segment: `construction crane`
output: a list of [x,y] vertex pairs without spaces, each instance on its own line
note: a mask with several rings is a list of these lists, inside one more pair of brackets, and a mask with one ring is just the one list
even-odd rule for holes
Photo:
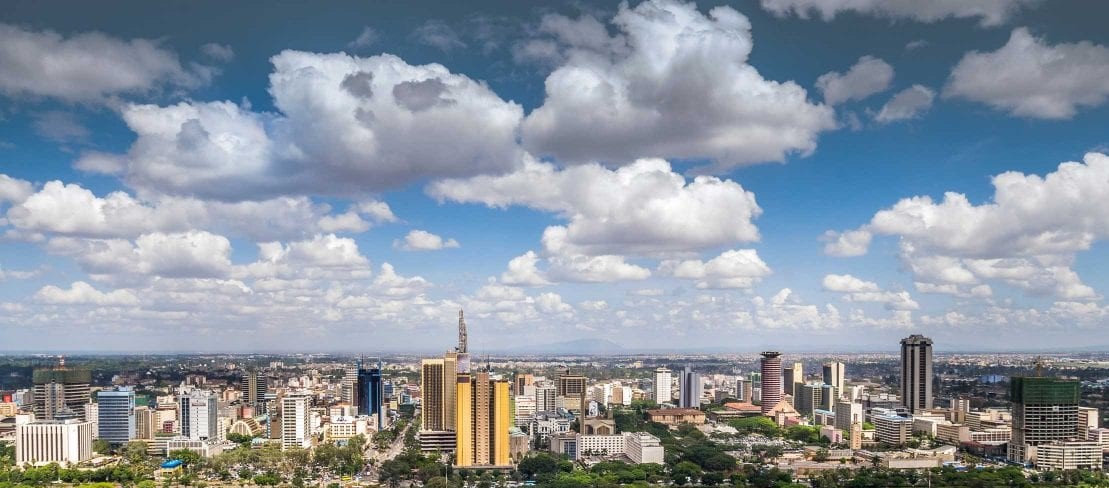
[[1036,377],[1043,377],[1043,371],[1045,360],[1045,358],[1041,356],[1036,356],[1033,360],[1035,371]]

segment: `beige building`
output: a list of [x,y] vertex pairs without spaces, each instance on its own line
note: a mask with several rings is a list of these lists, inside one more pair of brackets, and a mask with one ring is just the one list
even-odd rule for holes
[[511,387],[508,381],[492,377],[489,372],[480,371],[472,374],[458,373],[457,380],[455,404],[456,410],[455,418],[459,420],[456,427],[455,465],[459,467],[482,466],[507,466],[511,463],[509,453],[509,431],[512,426],[510,396]]
[[1034,455],[1034,466],[1041,470],[1073,470],[1077,469],[1100,470],[1102,466],[1102,448],[1097,442],[1087,441],[1054,441],[1047,443],[1029,447],[1030,454]]
[[704,412],[696,409],[682,408],[675,408],[671,409],[663,409],[647,410],[648,418],[650,421],[664,424],[670,426],[676,426],[683,423],[700,424],[704,424],[706,420],[706,416]]
[[146,439],[153,439],[155,434],[161,427],[158,423],[158,415],[156,410],[152,410],[147,406],[139,406],[135,408],[135,438],[139,440]]
[[636,433],[624,433],[625,455],[632,463],[639,464],[653,463],[660,464],[664,464],[664,449],[657,437],[645,432],[638,432]]
[[15,434],[15,465],[32,464],[38,466],[53,463],[64,465],[73,465],[87,461],[93,457],[92,443],[94,427],[92,422],[75,419],[54,421],[45,421],[17,424]]
[[311,422],[311,415],[310,408],[311,398],[306,395],[290,395],[281,399],[281,441],[283,450],[299,448],[306,449],[312,447]]

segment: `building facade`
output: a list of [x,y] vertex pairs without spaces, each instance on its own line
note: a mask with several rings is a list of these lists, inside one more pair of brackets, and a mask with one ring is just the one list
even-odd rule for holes
[[110,390],[102,390],[97,393],[98,414],[97,423],[98,437],[116,447],[121,446],[131,440],[136,438],[136,427],[135,394],[131,388],[118,387]]
[[181,395],[179,403],[179,422],[181,436],[195,440],[217,440],[221,438],[218,425],[218,408],[216,395],[207,390],[193,389]]
[[62,411],[70,411],[81,420],[96,420],[86,417],[85,406],[90,403],[90,393],[91,371],[84,369],[77,369],[65,368],[64,362],[55,368],[41,369],[34,370],[32,375],[34,412],[36,420],[54,420]]
[[62,465],[73,465],[90,460],[93,456],[92,444],[93,438],[93,422],[76,419],[41,421],[15,425],[15,463],[20,466],[29,463],[35,465],[43,465],[51,463],[58,463]]
[[472,374],[462,373],[457,375],[456,417],[458,421],[456,432],[455,465],[459,467],[480,466],[510,466],[509,430],[512,426],[510,398],[511,387],[508,381],[492,377],[488,371],[480,371]]
[[1080,386],[1078,381],[1058,378],[1038,377],[1012,377],[1010,383],[1010,397],[1013,403],[1012,412],[1012,440],[1009,445],[1008,456],[1011,461],[1023,463],[1034,463],[1036,451],[1032,448],[1055,441],[1078,438],[1080,434],[1078,417],[1079,407]]
[[310,412],[311,398],[306,395],[290,395],[281,399],[281,441],[283,450],[301,448],[306,449],[312,447],[311,428],[311,416]]
[[912,335],[901,340],[901,381],[900,381],[902,404],[912,413],[933,408],[933,345],[932,340],[921,335]]
[[655,370],[654,381],[654,401],[658,404],[668,403],[672,402],[672,381],[671,370],[664,367],[660,367]]
[[772,351],[761,352],[762,359],[761,366],[761,408],[763,415],[769,412],[782,400],[782,370],[780,353]]
[[253,370],[244,374],[240,380],[241,404],[252,408],[255,414],[264,414],[268,412],[268,407],[266,399],[266,395],[268,392],[268,378],[261,374],[257,370]]
[[703,382],[700,374],[692,370],[690,366],[686,366],[682,373],[680,381],[680,390],[679,407],[684,408],[691,408],[695,409],[700,407],[701,399],[703,395]]

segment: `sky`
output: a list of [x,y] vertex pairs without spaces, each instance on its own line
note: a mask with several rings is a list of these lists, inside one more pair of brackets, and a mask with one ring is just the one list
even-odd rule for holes
[[937,351],[1109,348],[1109,246],[1109,36],[1103,26],[1109,6],[1096,1],[974,0],[955,2],[800,0],[721,2],[650,0],[627,2],[383,2],[181,3],[118,2],[105,6],[12,1],[0,15],[0,351],[222,352],[263,351],[432,351],[453,345],[459,308],[465,310],[473,353],[580,340],[607,340],[634,351],[896,351],[898,339],[918,332],[934,338]]

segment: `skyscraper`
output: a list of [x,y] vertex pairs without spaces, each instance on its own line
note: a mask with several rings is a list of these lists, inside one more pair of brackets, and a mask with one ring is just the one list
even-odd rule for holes
[[780,353],[772,351],[761,352],[762,359],[761,368],[761,410],[763,414],[767,413],[782,400],[782,370]]
[[86,418],[84,406],[90,402],[90,394],[91,372],[86,369],[74,369],[65,367],[64,358],[59,361],[59,365],[53,368],[35,369],[32,375],[34,411],[36,420],[53,420],[62,410],[70,410],[81,420],[97,420]]
[[654,400],[656,404],[670,403],[672,400],[672,381],[671,370],[664,367],[660,367],[655,370],[654,383]]
[[384,399],[384,387],[382,379],[381,366],[379,361],[377,368],[364,368],[361,359],[358,364],[357,387],[357,410],[359,415],[377,415],[378,422],[377,429],[383,431],[385,414],[383,409]]
[[[804,383],[803,365],[799,362],[794,362],[792,366],[784,368],[782,376],[783,395],[788,394],[795,398],[799,394],[797,390],[800,385]],[[794,405],[796,405],[796,400],[794,400]]]
[[520,373],[519,372],[515,374],[515,382],[514,380],[515,388],[514,395],[519,396],[524,395],[524,387],[534,384],[534,374]]
[[179,400],[180,430],[182,436],[195,440],[220,440],[218,421],[217,396],[210,391],[198,389],[192,389],[182,394]]
[[131,440],[136,438],[135,395],[132,389],[124,387],[117,387],[110,390],[102,390],[97,393],[98,412],[97,425],[100,439],[107,441],[113,446],[121,446]]
[[536,385],[536,408],[538,412],[549,412],[557,409],[557,389],[552,385]]
[[281,438],[283,450],[298,448],[310,448],[312,444],[311,433],[310,404],[311,398],[306,395],[291,395],[283,398],[281,404]]
[[1010,384],[1010,398],[1013,403],[1012,412],[1012,438],[1009,444],[1008,457],[1011,461],[1023,463],[1032,461],[1032,447],[1056,441],[1080,437],[1078,419],[1080,388],[1079,381],[1058,378],[1038,377],[1012,377]]
[[557,396],[561,398],[567,410],[578,409],[583,417],[586,412],[586,388],[587,378],[579,374],[574,374],[568,369],[559,374],[556,384]]
[[[428,431],[438,431],[453,430],[453,426],[448,430],[444,410],[444,395],[446,377],[443,359],[422,359],[421,364],[421,430]],[[454,375],[449,375],[453,381]]]
[[686,366],[680,379],[680,390],[679,407],[684,408],[699,408],[701,399],[703,395],[703,383],[699,373],[692,371],[691,366]]
[[457,388],[456,417],[459,421],[456,434],[455,465],[459,467],[476,466],[506,466],[510,464],[509,455],[509,430],[512,425],[511,410],[509,398],[511,389],[507,380],[493,378],[488,371],[480,371],[473,374],[463,373],[457,375]]
[[914,335],[901,340],[901,385],[902,404],[912,413],[933,408],[933,345],[932,340],[921,335]]
[[356,405],[357,401],[356,387],[358,368],[357,364],[348,364],[345,369],[343,377],[340,382],[340,400],[345,403]]
[[251,407],[256,415],[267,413],[268,406],[264,397],[268,391],[268,380],[266,376],[260,375],[256,369],[248,372],[244,373],[240,381],[240,387],[242,395],[241,400],[242,405]]
[[824,364],[822,370],[824,384],[833,386],[838,395],[843,392],[845,380],[845,365],[841,362],[830,362]]

